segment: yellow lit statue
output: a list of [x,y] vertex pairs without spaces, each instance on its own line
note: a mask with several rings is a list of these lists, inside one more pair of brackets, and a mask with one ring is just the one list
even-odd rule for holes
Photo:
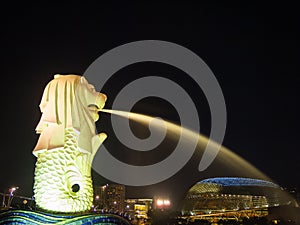
[[107,136],[105,133],[96,134],[95,121],[99,119],[98,111],[103,108],[106,100],[105,95],[95,91],[93,85],[89,84],[83,76],[73,75],[55,75],[53,80],[48,83],[44,91],[40,105],[40,109],[42,113],[41,119],[36,128],[36,132],[41,134],[33,152],[37,158],[34,181],[34,195],[37,206],[42,209],[52,212],[83,212],[91,209],[93,198],[93,189],[91,175],[91,165],[96,152]]

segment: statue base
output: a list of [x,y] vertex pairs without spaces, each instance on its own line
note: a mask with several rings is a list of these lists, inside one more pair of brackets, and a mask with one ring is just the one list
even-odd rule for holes
[[9,210],[4,210],[0,211],[0,223],[7,224],[30,224],[34,225],[49,224],[73,225],[84,224],[115,225],[130,225],[130,222],[124,218],[120,216],[112,214],[87,213],[77,214],[60,214],[48,213],[36,211],[22,210],[11,209]]

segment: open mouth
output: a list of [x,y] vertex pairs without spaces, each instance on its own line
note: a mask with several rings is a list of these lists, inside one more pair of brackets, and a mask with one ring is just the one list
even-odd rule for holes
[[100,109],[99,108],[96,104],[89,104],[88,107],[88,109],[91,115],[92,116],[94,121],[96,121],[100,118],[99,117],[98,113]]
[[104,107],[106,99],[107,99],[106,95],[105,95],[101,93],[99,94],[98,94],[94,102],[88,105],[88,107],[89,111],[93,113],[98,114],[99,111]]
[[88,107],[89,110],[92,111],[98,112],[99,111],[99,107],[97,105],[93,104],[89,104]]

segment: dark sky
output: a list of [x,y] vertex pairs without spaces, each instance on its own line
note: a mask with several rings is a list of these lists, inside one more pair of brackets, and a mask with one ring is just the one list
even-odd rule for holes
[[[299,34],[299,14],[295,5],[273,5],[223,3],[215,4],[183,4],[176,3],[128,4],[93,5],[85,3],[74,2],[67,4],[21,4],[2,6],[1,21],[1,81],[2,111],[1,136],[0,191],[16,184],[20,187],[19,194],[32,195],[33,173],[35,159],[31,152],[35,145],[38,137],[34,131],[40,117],[39,104],[44,87],[56,73],[66,74],[71,73],[82,74],[95,59],[107,51],[122,44],[134,41],[152,39],[174,42],[193,51],[205,61],[214,73],[223,91],[227,108],[227,127],[224,141],[224,145],[247,160],[281,185],[286,187],[299,186],[300,157],[298,144],[299,136],[299,94],[300,82],[298,65],[300,61]],[[138,74],[164,73],[168,76],[169,72],[177,73],[174,68],[144,63],[130,66],[122,71],[124,82],[132,80]],[[120,87],[120,82],[111,83],[105,90],[110,99],[107,105],[111,105],[112,97]],[[181,175],[171,181],[165,183],[165,190],[173,189],[175,183],[180,186]],[[209,127],[209,119],[205,113],[201,116],[203,127],[203,133],[207,134]],[[194,177],[181,188],[174,195],[183,195],[184,191],[196,181]],[[96,177],[95,183],[100,184],[104,181]]]

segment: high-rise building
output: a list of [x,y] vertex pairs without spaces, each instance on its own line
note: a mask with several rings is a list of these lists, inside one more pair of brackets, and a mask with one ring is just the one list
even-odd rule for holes
[[101,210],[103,210],[115,212],[122,212],[124,211],[125,197],[125,186],[120,184],[106,184],[106,185],[94,188],[94,193],[95,191],[94,198],[94,209]]
[[107,185],[102,185],[104,186],[100,186],[94,187],[94,209],[97,210],[107,210],[106,201],[106,189]]
[[116,184],[111,184],[106,186],[106,203],[109,210],[118,211],[118,212],[122,212],[124,211],[125,193],[125,187],[124,185]]

